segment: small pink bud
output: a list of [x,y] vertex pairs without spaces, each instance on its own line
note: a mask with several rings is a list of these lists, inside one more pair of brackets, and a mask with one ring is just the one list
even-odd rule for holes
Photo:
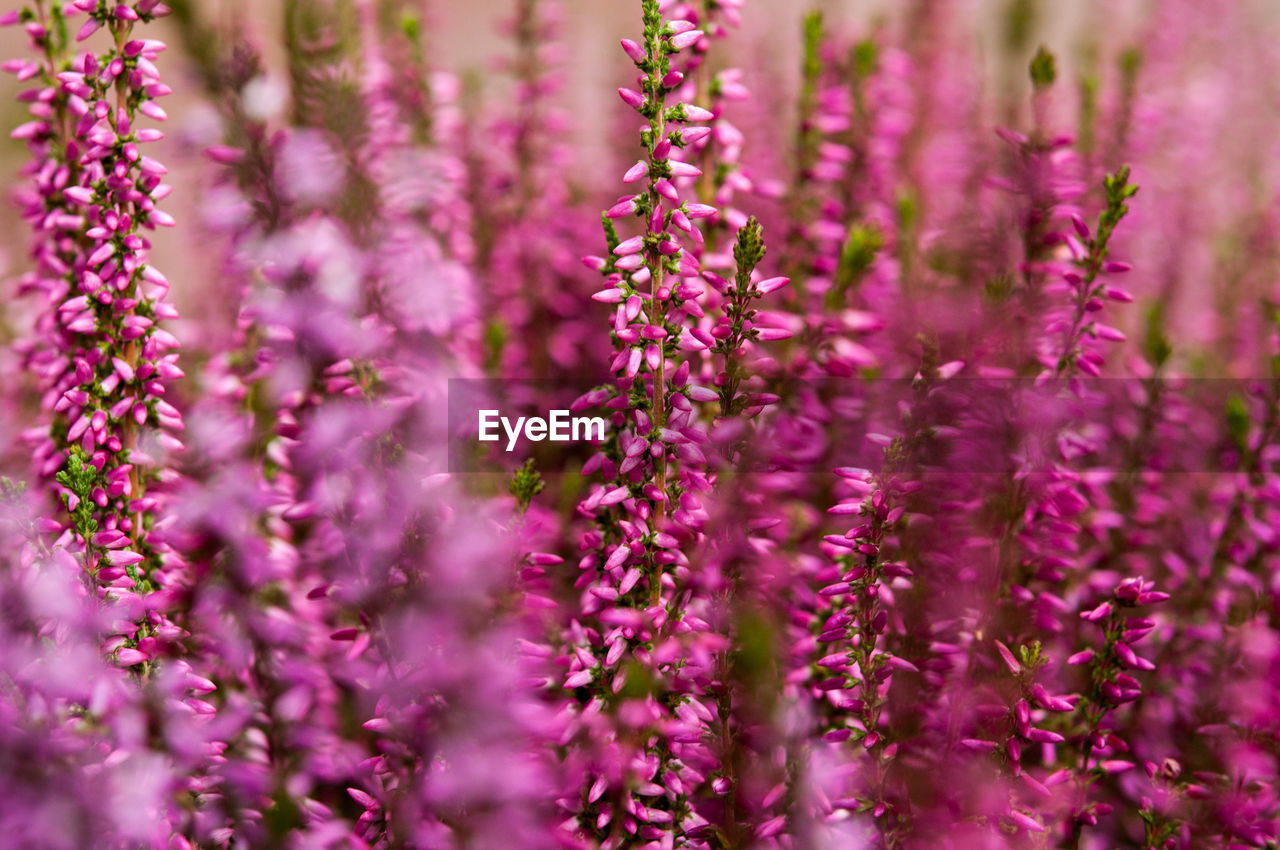
[[755,331],[757,339],[761,341],[777,341],[791,338],[793,335],[791,331],[781,328],[760,328]]
[[123,567],[138,564],[144,560],[143,556],[131,550],[115,550],[106,553],[105,559],[113,566],[119,566]]
[[621,241],[615,248],[613,253],[618,256],[626,256],[639,253],[644,249],[644,242],[643,237],[637,236]]
[[76,36],[76,41],[83,41],[90,37],[99,29],[101,25],[96,19],[90,17],[81,27]]
[[644,49],[635,41],[628,39],[622,39],[620,42],[622,48],[629,58],[635,63],[639,63],[643,62],[647,59],[647,55]]
[[641,93],[627,88],[619,88],[617,91],[623,102],[633,109],[639,110],[644,106],[645,98]]
[[684,105],[685,117],[687,121],[696,122],[704,122],[713,120],[715,116],[712,112],[704,108],[694,105]]
[[610,218],[620,218],[636,214],[637,208],[633,196],[622,199],[607,211],[606,216]]
[[683,141],[687,144],[694,144],[711,135],[712,131],[711,127],[701,126],[699,127],[686,127],[680,131]]
[[1016,676],[1022,672],[1021,666],[1013,654],[1003,642],[996,640],[994,642],[998,653],[1011,673]]
[[703,32],[696,29],[681,33],[670,38],[669,42],[674,49],[679,50],[683,50],[693,46],[704,36]]
[[1090,229],[1083,219],[1077,214],[1072,214],[1071,217],[1072,224],[1079,237],[1083,239],[1088,239],[1092,236]]
[[238,164],[244,160],[245,154],[243,150],[223,145],[215,145],[206,148],[204,152],[206,157],[217,163],[227,165],[234,165]]
[[616,287],[610,287],[610,288],[598,291],[591,296],[593,300],[603,303],[618,303],[622,301],[625,296],[624,291]]
[[634,165],[624,174],[623,183],[633,183],[645,177],[648,173],[648,165],[643,161],[639,161]]
[[679,161],[671,161],[668,166],[671,172],[674,177],[696,177],[701,176],[703,172],[698,168],[692,164]]

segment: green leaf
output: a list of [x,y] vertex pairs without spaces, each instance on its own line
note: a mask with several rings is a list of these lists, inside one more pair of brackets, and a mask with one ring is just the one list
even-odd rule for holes
[[1036,15],[1035,0],[1011,0],[1005,13],[1004,28],[1005,43],[1014,55],[1020,54],[1029,43],[1035,23]]
[[1246,404],[1243,398],[1234,393],[1228,400],[1225,407],[1228,431],[1233,441],[1239,450],[1248,451],[1248,436],[1251,422],[1251,418]]
[[824,24],[822,12],[818,10],[811,10],[804,19],[804,53],[803,72],[805,80],[816,80],[822,72],[821,47],[824,36]]
[[852,51],[852,62],[855,74],[862,79],[870,76],[877,69],[879,61],[879,49],[876,43],[870,39],[865,39],[856,43]]
[[545,483],[536,469],[532,457],[514,472],[508,486],[509,492],[516,498],[521,512],[526,510],[534,497],[544,489]]
[[763,238],[763,229],[756,217],[751,217],[745,225],[739,229],[733,253],[737,269],[738,286],[741,291],[745,291],[751,274],[766,254]]
[[1172,353],[1172,347],[1164,331],[1165,319],[1163,302],[1156,302],[1148,311],[1146,317],[1146,326],[1142,346],[1143,355],[1149,362],[1158,367],[1165,365]]
[[867,271],[884,245],[884,238],[879,229],[874,223],[868,224],[855,223],[851,227],[842,249],[837,273],[836,286],[842,291],[855,282]]
[[1056,58],[1045,46],[1041,45],[1030,63],[1029,70],[1032,83],[1037,90],[1046,89],[1053,85],[1056,78]]

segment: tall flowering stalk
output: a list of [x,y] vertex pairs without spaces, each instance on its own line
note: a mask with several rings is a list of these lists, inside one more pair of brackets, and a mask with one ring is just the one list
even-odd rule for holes
[[[484,362],[491,373],[501,377],[572,378],[598,377],[599,370],[585,369],[583,363],[597,363],[609,349],[609,340],[590,322],[588,308],[592,282],[579,263],[581,248],[595,230],[593,187],[577,176],[587,173],[567,142],[567,132],[573,125],[560,103],[566,77],[562,64],[565,47],[563,9],[555,0],[519,0],[504,27],[515,53],[505,65],[514,87],[512,102],[485,110],[477,109],[467,128],[464,159],[468,167],[477,274],[489,283],[476,293],[486,320],[483,328]],[[549,338],[544,329],[552,324],[559,330]]]
[[[176,364],[178,340],[157,323],[176,317],[164,275],[148,262],[149,231],[175,222],[155,205],[170,189],[160,181],[167,169],[143,153],[142,145],[159,140],[160,131],[135,126],[142,117],[162,120],[166,116],[153,99],[168,93],[153,62],[165,44],[135,36],[134,28],[168,12],[158,1],[115,6],[83,0],[74,4],[39,5],[19,13],[41,61],[20,68],[20,77],[38,76],[46,88],[34,99],[35,120],[18,131],[40,159],[32,171],[38,195],[27,205],[27,215],[37,232],[36,269],[27,286],[44,297],[47,307],[38,324],[39,336],[29,344],[28,363],[40,376],[51,427],[34,449],[40,474],[57,479],[58,491],[72,517],[60,541],[80,551],[88,582],[115,595],[142,595],[175,584],[182,561],[169,547],[157,522],[162,514],[164,486],[175,480],[168,456],[182,447],[173,432],[182,430],[181,414],[164,398],[168,383],[183,374]],[[127,630],[109,645],[119,663],[133,666],[156,658],[162,651],[155,620]],[[105,52],[71,55],[65,26],[78,13],[88,14],[77,38],[84,40],[103,28],[111,40]]]
[[[672,66],[671,57],[699,42],[703,34],[686,21],[665,22],[657,0],[643,2],[644,43],[623,40],[622,47],[640,72],[639,90],[622,89],[622,99],[648,121],[640,136],[648,156],[629,169],[623,181],[647,183],[642,194],[623,197],[606,215],[609,257],[591,259],[612,284],[594,298],[616,306],[613,336],[618,348],[610,366],[619,383],[588,394],[580,404],[612,408],[616,436],[583,470],[602,470],[611,483],[594,490],[578,510],[595,517],[600,528],[583,538],[582,610],[570,627],[571,646],[564,686],[576,692],[576,717],[568,731],[589,781],[580,800],[570,804],[574,827],[605,847],[622,847],[630,836],[671,846],[702,847],[713,832],[739,836],[742,826],[702,798],[737,794],[728,756],[731,740],[710,747],[716,729],[729,730],[729,717],[710,695],[725,637],[711,631],[707,577],[697,572],[684,550],[698,539],[707,515],[702,500],[712,487],[700,445],[710,438],[695,405],[720,400],[721,393],[691,383],[691,363],[680,354],[713,349],[721,341],[726,363],[752,340],[775,338],[753,325],[750,302],[786,282],[781,279],[756,283],[752,273],[763,255],[759,225],[750,221],[737,236],[738,273],[733,286],[707,272],[730,306],[711,333],[691,325],[704,314],[697,299],[705,292],[698,261],[682,240],[700,241],[695,221],[715,215],[713,206],[682,201],[679,188],[703,173],[678,155],[708,130],[688,125],[712,117],[706,109],[666,100],[684,79]],[[645,225],[642,234],[621,240],[611,220],[637,216]],[[724,384],[726,413],[743,410],[735,376]]]
[[[525,759],[526,717],[508,710],[519,703],[507,650],[515,638],[507,614],[495,615],[511,558],[504,550],[467,571],[474,583],[424,580],[452,538],[460,548],[447,560],[455,568],[470,547],[448,515],[465,494],[420,484],[445,464],[436,442],[443,429],[437,401],[453,368],[473,372],[465,284],[466,239],[455,197],[431,175],[457,162],[448,146],[433,147],[419,117],[404,109],[422,81],[396,73],[383,55],[401,34],[385,32],[374,4],[357,4],[363,63],[351,79],[351,50],[325,53],[323,41],[299,43],[295,77],[299,95],[317,100],[303,127],[228,126],[228,136],[251,142],[244,151],[219,146],[210,152],[251,190],[249,212],[232,234],[230,267],[246,285],[238,347],[228,354],[233,373],[211,377],[232,404],[200,411],[202,482],[178,508],[183,532],[200,558],[202,580],[190,595],[191,619],[208,638],[200,654],[206,673],[219,684],[220,730],[233,757],[207,771],[222,793],[207,809],[200,840],[232,833],[253,847],[347,837],[376,846],[421,846],[501,834],[531,848],[544,838],[534,772],[509,771],[510,784],[475,783],[465,767],[489,751],[494,763]],[[326,99],[341,101],[354,81],[362,91],[361,122],[333,121]],[[470,684],[434,655],[446,643],[477,658]],[[310,173],[316,159],[345,165],[355,182]],[[334,23],[320,16],[308,20],[313,36]],[[430,121],[432,131],[448,137],[449,121]],[[233,104],[224,113],[233,121],[248,117]],[[416,755],[429,747],[439,755],[425,764]],[[278,203],[256,203],[259,192]]]

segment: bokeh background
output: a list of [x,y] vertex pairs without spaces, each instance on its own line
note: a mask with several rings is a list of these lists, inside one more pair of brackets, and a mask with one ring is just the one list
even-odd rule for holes
[[[1026,62],[1040,43],[1056,53],[1062,80],[1054,97],[1066,116],[1078,108],[1078,80],[1086,74],[1114,86],[1118,54],[1161,38],[1163,20],[1182,11],[1202,20],[1185,45],[1180,79],[1160,79],[1158,69],[1139,69],[1138,90],[1153,96],[1171,89],[1181,92],[1199,138],[1170,138],[1167,143],[1213,155],[1203,166],[1262,184],[1270,139],[1280,138],[1280,74],[1274,73],[1274,45],[1280,41],[1280,5],[1270,0],[1229,0],[1225,2],[1139,0],[813,0],[748,0],[743,11],[744,25],[712,61],[743,68],[745,85],[757,95],[750,104],[730,104],[730,114],[766,115],[748,141],[744,159],[786,171],[795,121],[794,93],[799,75],[802,18],[810,9],[822,9],[833,31],[859,34],[884,25],[910,40],[929,37],[911,28],[927,7],[944,7],[946,20],[970,45],[979,69],[973,79],[998,106],[992,121],[1015,125],[1027,104]],[[572,114],[571,144],[579,169],[610,167],[630,160],[622,132],[630,119],[614,90],[629,83],[630,68],[617,48],[618,39],[637,32],[638,6],[625,0],[564,0],[561,104]],[[429,63],[456,76],[470,105],[499,108],[512,92],[502,66],[512,47],[502,28],[514,5],[510,0],[421,0]],[[167,203],[178,220],[190,222],[200,215],[201,143],[212,143],[218,131],[214,110],[199,97],[188,49],[169,21],[157,27],[170,46],[161,66],[181,93],[167,100],[170,134],[158,150],[177,189]],[[284,88],[283,5],[279,0],[203,0],[194,6],[214,34],[240,28],[264,51],[270,78]],[[173,294],[185,314],[195,307],[217,264],[202,264],[198,229],[183,227],[156,234],[156,256],[163,267],[183,266],[184,274]],[[12,202],[0,207],[0,268],[10,273],[24,268],[25,236]],[[27,155],[23,143],[0,137],[0,184],[12,186]],[[14,100],[19,86],[8,74],[0,76],[0,116],[9,128],[24,121],[25,109]],[[0,29],[0,57],[22,55],[24,38],[20,30]],[[1147,183],[1143,201],[1162,204],[1164,187]],[[9,304],[6,338],[24,314]],[[1139,114],[1137,121],[1168,120],[1169,115]],[[769,139],[758,135],[766,127],[776,134]],[[1270,201],[1259,188],[1259,206]]]

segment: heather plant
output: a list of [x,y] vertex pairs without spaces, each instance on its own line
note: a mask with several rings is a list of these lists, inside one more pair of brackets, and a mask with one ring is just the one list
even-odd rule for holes
[[[1280,357],[1275,205],[1274,12],[1164,0],[1120,13],[1090,3],[1076,35],[1039,3],[890,5],[877,17],[721,0],[642,0],[621,6],[631,33],[598,74],[579,71],[613,6],[522,0],[501,3],[500,76],[472,73],[486,49],[458,61],[445,0],[286,0],[274,22],[260,5],[32,0],[0,17],[22,54],[2,65],[17,81],[14,196],[28,253],[10,281],[3,322],[20,374],[0,386],[0,420],[21,424],[0,478],[0,844],[27,848],[656,848],[1017,848],[1187,850],[1278,846],[1277,746]],[[567,447],[530,417],[490,453],[454,409],[471,397],[600,419],[604,432]],[[577,102],[586,88],[612,106],[601,114]]]
[[[137,147],[163,137],[158,130],[133,127],[139,117],[165,118],[153,99],[168,92],[153,63],[164,43],[134,37],[134,27],[168,11],[156,3],[111,8],[85,2],[71,7],[24,9],[27,33],[40,58],[18,69],[19,76],[39,78],[46,87],[34,101],[36,119],[15,132],[33,148],[37,194],[28,201],[27,215],[38,227],[35,251],[41,263],[25,284],[46,301],[37,334],[27,346],[29,369],[40,376],[42,400],[51,421],[32,451],[41,482],[55,487],[70,516],[64,543],[79,551],[89,584],[145,594],[176,581],[181,559],[166,546],[156,525],[163,504],[160,487],[176,473],[166,468],[169,455],[182,446],[171,432],[182,428],[181,414],[164,398],[166,382],[183,375],[176,364],[178,341],[156,321],[177,317],[165,298],[170,284],[160,271],[148,263],[146,232],[174,221],[154,204],[170,190],[159,181],[166,169]],[[67,25],[80,11],[88,14],[75,40],[83,41],[105,26],[113,42],[106,52],[75,54]],[[137,644],[151,634],[145,624],[138,633],[125,636],[120,648],[134,665],[150,658]]]

